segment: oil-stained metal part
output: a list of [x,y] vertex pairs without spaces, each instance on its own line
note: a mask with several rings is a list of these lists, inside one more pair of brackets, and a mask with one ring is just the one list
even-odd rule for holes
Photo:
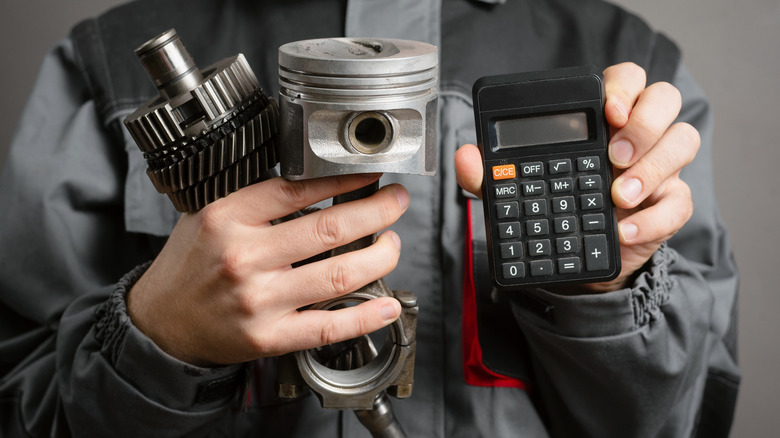
[[[415,354],[416,325],[418,309],[416,299],[402,301],[401,315],[389,328],[388,338],[373,360],[368,361],[359,367],[351,369],[340,366],[338,362],[321,364],[322,353],[315,350],[298,351],[294,354],[302,380],[319,398],[323,407],[330,409],[351,409],[368,410],[373,409],[375,398],[385,390],[401,399],[410,396],[413,385],[413,373]],[[350,305],[380,297],[397,297],[399,291],[391,291],[381,279],[346,296],[313,305],[310,309],[319,310],[329,310],[346,305]],[[401,295],[408,298],[410,293],[405,291]],[[280,382],[280,384],[287,384],[296,382]]]
[[361,423],[371,434],[373,438],[404,438],[407,436],[394,414],[390,400],[386,394],[382,393],[377,396],[374,402],[374,407],[370,410],[356,410],[355,413]]
[[[365,337],[290,354],[280,363],[278,376],[279,396],[285,398],[303,394],[303,387],[307,386],[316,394],[324,408],[335,409],[370,410],[374,408],[377,397],[386,392],[398,398],[411,397],[414,381],[414,365],[416,354],[416,326],[419,307],[415,294],[402,290],[391,290],[383,279],[379,279],[353,292],[330,300],[313,304],[308,308],[314,310],[334,310],[377,298],[392,297],[400,302],[402,310],[398,319],[388,327],[387,338],[377,352],[373,347],[373,343]],[[378,190],[379,184],[375,182],[363,188],[334,197],[333,204],[340,204],[368,197]],[[377,238],[373,234],[329,251],[331,257],[370,246]],[[297,373],[284,369],[297,364]],[[374,424],[380,424],[381,420],[374,418]]]
[[195,211],[214,201],[258,180],[279,162],[275,137],[278,131],[278,105],[264,94],[253,72],[242,54],[224,59],[200,71],[185,49],[175,30],[171,29],[150,40],[134,51],[160,93],[159,97],[148,102],[126,118],[125,125],[144,155],[148,165],[147,173],[159,192],[166,193],[179,211]]

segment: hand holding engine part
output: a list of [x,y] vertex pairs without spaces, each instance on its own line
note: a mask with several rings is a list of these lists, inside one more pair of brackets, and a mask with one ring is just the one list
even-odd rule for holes
[[[377,238],[375,234],[393,224],[410,204],[406,189],[395,184],[378,189],[379,173],[408,173],[431,175],[437,170],[436,137],[438,55],[435,46],[410,41],[330,39],[295,42],[280,48],[281,116],[275,102],[264,95],[242,54],[199,71],[173,29],[145,43],[135,51],[161,94],[124,121],[147,159],[149,176],[159,191],[167,194],[178,210],[193,213],[183,215],[158,257],[128,295],[128,312],[135,325],[167,353],[184,361],[203,366],[237,363],[294,352],[280,359],[280,397],[298,397],[306,385],[316,393],[325,408],[364,410],[358,417],[377,436],[404,436],[394,420],[384,390],[401,399],[412,394],[418,300],[412,292],[391,290],[381,278],[396,268],[401,240],[390,230]],[[390,324],[390,331],[380,349],[365,335]],[[334,206],[305,215],[300,210],[332,196]],[[284,179],[271,177],[279,155]],[[327,345],[354,339],[332,349]]]

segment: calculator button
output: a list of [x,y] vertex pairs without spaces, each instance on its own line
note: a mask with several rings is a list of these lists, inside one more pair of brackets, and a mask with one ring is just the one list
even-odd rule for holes
[[609,269],[609,258],[606,235],[601,234],[597,235],[589,235],[584,237],[585,263],[587,271],[592,271],[605,270]]
[[604,208],[603,198],[602,194],[598,193],[593,194],[580,195],[580,206],[582,210],[598,210]]
[[553,198],[552,203],[552,211],[556,214],[560,213],[573,212],[575,208],[574,197],[570,196],[560,197]]
[[602,181],[600,175],[588,175],[586,176],[580,176],[578,179],[579,188],[582,190],[600,190],[602,187]]
[[508,222],[506,223],[498,223],[499,235],[499,239],[507,239],[518,238],[521,236],[520,229],[520,222]]
[[561,159],[557,160],[553,160],[548,162],[548,168],[550,174],[558,174],[567,173],[571,172],[571,161],[568,159]]
[[531,220],[526,222],[526,235],[530,236],[534,236],[545,235],[549,234],[549,225],[547,219],[541,219],[537,220]]
[[550,181],[551,187],[551,193],[561,193],[568,192],[572,191],[574,186],[572,178],[562,178],[560,179],[554,179]]
[[604,214],[599,213],[597,214],[591,214],[583,215],[582,219],[583,225],[583,230],[587,231],[605,230],[605,218]]
[[492,175],[494,180],[512,179],[516,177],[516,170],[514,164],[508,164],[506,165],[500,165],[492,167]]
[[579,252],[579,241],[577,237],[567,237],[556,239],[556,249],[557,253],[562,254],[574,253]]
[[524,202],[524,210],[525,214],[529,216],[534,215],[543,215],[547,214],[547,207],[546,200],[529,200]]
[[565,217],[558,217],[554,218],[554,229],[557,234],[577,232],[577,221],[575,217],[571,216],[567,216]]
[[545,190],[545,186],[544,181],[532,181],[528,182],[523,182],[522,186],[523,196],[539,196],[544,194]]
[[495,190],[495,197],[499,199],[512,198],[516,197],[517,193],[517,188],[516,184],[512,183],[510,184],[503,184],[494,186]]
[[524,263],[520,262],[514,262],[510,263],[502,263],[503,278],[506,279],[522,278],[525,277],[525,267]]
[[542,240],[530,240],[528,243],[530,256],[534,256],[551,255],[551,249],[550,240],[544,239]]
[[519,206],[518,202],[508,202],[506,203],[497,203],[496,205],[497,219],[519,218]]
[[560,274],[564,274],[579,273],[581,270],[581,263],[580,258],[576,257],[570,257],[568,258],[562,258],[558,259],[558,271]]
[[549,276],[553,274],[553,265],[552,260],[535,260],[530,262],[530,272],[531,276]]
[[543,166],[542,162],[533,162],[529,163],[521,163],[521,174],[523,177],[538,176],[543,175]]
[[579,172],[588,171],[598,171],[600,168],[600,161],[598,156],[590,156],[586,157],[581,157],[577,158],[577,168]]
[[522,245],[520,242],[514,242],[510,243],[504,243],[500,244],[500,250],[502,259],[509,259],[522,257],[523,254]]

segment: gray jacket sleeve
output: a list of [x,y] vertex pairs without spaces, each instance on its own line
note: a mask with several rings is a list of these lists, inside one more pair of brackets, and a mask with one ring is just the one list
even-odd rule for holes
[[527,337],[533,356],[533,369],[542,403],[553,436],[636,437],[686,437],[695,435],[708,373],[721,372],[738,382],[735,354],[733,310],[736,303],[738,280],[728,238],[721,221],[713,190],[712,151],[712,117],[707,101],[686,68],[682,65],[674,82],[683,94],[683,110],[679,118],[696,126],[702,135],[702,145],[695,161],[683,170],[682,177],[691,187],[695,211],[689,223],[656,253],[637,277],[632,287],[601,295],[562,296],[538,289],[531,294],[547,306],[546,315],[531,311],[529,306],[514,306],[515,315]]
[[197,436],[199,431],[231,411],[240,395],[245,372],[242,366],[208,369],[192,367],[169,357],[131,325],[124,308],[124,293],[145,270],[145,261],[155,257],[147,236],[124,231],[123,176],[127,164],[124,150],[115,146],[108,128],[100,124],[83,78],[74,64],[72,44],[67,40],[58,45],[45,60],[33,94],[23,114],[0,183],[0,328],[0,436],[42,436],[141,437],[153,429],[156,436]]

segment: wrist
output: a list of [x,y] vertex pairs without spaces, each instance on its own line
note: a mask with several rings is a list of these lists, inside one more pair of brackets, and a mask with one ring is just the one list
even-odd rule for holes
[[162,306],[154,299],[163,296],[163,291],[157,289],[158,282],[152,279],[154,266],[150,266],[127,291],[125,298],[127,310],[127,315],[133,326],[165,353],[173,358],[190,365],[207,368],[216,367],[224,365],[205,360],[192,353],[191,343],[177,324],[176,307]]
[[95,314],[95,337],[100,345],[100,352],[121,377],[132,384],[134,390],[164,405],[175,409],[188,410],[194,408],[208,410],[234,401],[241,402],[241,393],[246,390],[246,364],[206,367],[181,360],[165,351],[148,336],[139,330],[130,316],[127,299],[151,264],[147,262],[128,273],[116,284],[114,291],[106,302],[98,308]]
[[661,308],[669,299],[673,281],[669,274],[669,269],[676,259],[676,253],[664,243],[645,265],[631,279],[627,287],[607,293],[573,293],[571,289],[564,293],[543,289],[528,290],[513,299],[512,305],[516,317],[521,323],[564,336],[580,338],[612,336],[636,330],[660,317]]

